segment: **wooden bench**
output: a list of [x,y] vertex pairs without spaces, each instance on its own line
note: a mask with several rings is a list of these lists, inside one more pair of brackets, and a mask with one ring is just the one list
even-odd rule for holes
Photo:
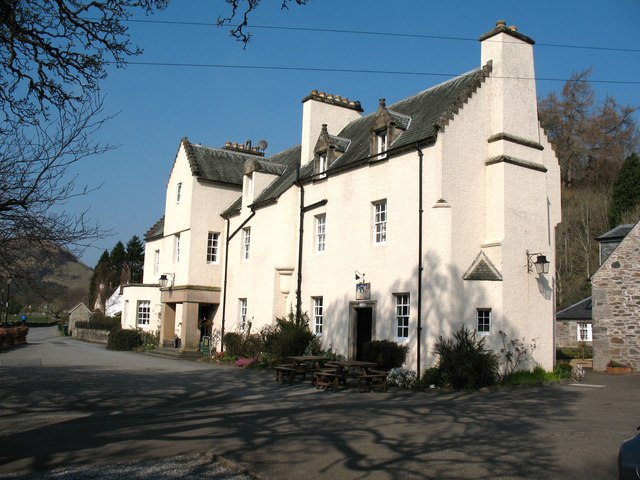
[[338,385],[342,377],[339,373],[334,370],[321,370],[314,373],[315,380],[315,384],[316,388],[325,388],[323,389],[331,388],[335,391],[337,391]]
[[298,375],[302,375],[303,379],[306,377],[307,369],[300,367],[296,367],[292,365],[281,365],[273,368],[276,372],[276,382],[280,382],[284,383],[285,378],[287,378],[290,385],[292,385],[296,376]]
[[358,387],[359,393],[365,389],[368,391],[375,390],[387,391],[387,372],[375,370],[370,370],[365,373],[358,376]]

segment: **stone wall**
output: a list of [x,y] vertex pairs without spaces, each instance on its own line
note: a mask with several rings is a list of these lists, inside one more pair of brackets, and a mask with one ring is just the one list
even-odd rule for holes
[[611,360],[630,365],[636,371],[640,371],[640,222],[629,233],[618,247],[603,264],[592,279],[593,321],[594,370],[605,370],[607,363]]
[[591,323],[591,320],[563,320],[561,321],[556,321],[556,348],[576,348],[581,347],[583,343],[588,346],[591,346],[592,342],[587,341],[582,343],[578,341],[577,330],[577,325],[580,323]]
[[109,331],[103,330],[85,329],[81,329],[75,328],[72,333],[73,338],[83,341],[94,343],[107,344],[109,335]]

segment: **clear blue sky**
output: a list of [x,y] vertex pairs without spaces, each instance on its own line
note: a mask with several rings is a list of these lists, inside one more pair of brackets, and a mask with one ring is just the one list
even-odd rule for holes
[[[293,68],[285,70],[131,64],[125,69],[113,68],[102,85],[107,114],[119,114],[99,132],[100,140],[119,146],[115,151],[83,161],[77,168],[79,183],[104,186],[79,202],[66,205],[70,210],[90,207],[89,215],[114,234],[86,251],[81,260],[93,267],[102,252],[121,240],[125,243],[134,234],[141,236],[163,214],[165,187],[181,137],[187,136],[191,142],[220,147],[227,141],[268,140],[267,156],[300,142],[301,101],[313,88],[361,101],[366,114],[374,111],[381,96],[392,103],[480,65],[479,36],[493,28],[496,21],[502,19],[536,41],[535,52],[538,97],[561,90],[564,82],[547,79],[567,79],[573,72],[592,67],[592,79],[600,100],[609,94],[623,104],[640,105],[640,2],[636,0],[580,0],[497,1],[460,0],[453,2],[422,0],[311,0],[307,6],[292,5],[289,10],[280,11],[280,0],[264,0],[249,21],[256,26],[315,28],[442,37],[436,38],[249,28],[254,38],[246,49],[228,35],[228,29],[214,26],[217,16],[229,10],[223,0],[173,0],[167,10],[129,23],[132,41],[144,49],[144,54],[131,60],[144,63],[278,67]],[[308,68],[406,72],[410,74],[382,74],[303,70]],[[210,22],[211,26],[159,23],[154,22]],[[596,48],[566,48],[552,45],[565,45]]]

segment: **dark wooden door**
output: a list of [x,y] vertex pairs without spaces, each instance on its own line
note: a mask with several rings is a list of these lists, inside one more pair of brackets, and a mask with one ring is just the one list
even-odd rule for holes
[[355,310],[357,314],[356,333],[356,360],[362,360],[362,356],[364,345],[372,340],[372,308],[359,308]]

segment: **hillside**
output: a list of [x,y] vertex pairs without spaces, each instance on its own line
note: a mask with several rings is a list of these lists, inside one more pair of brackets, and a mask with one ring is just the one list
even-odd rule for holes
[[81,301],[87,301],[90,280],[94,271],[71,254],[55,248],[48,248],[39,255],[40,261],[34,263],[24,269],[29,280],[21,279],[14,279],[11,288],[11,296],[12,300],[27,307],[31,306],[31,310],[54,312],[69,309]]

